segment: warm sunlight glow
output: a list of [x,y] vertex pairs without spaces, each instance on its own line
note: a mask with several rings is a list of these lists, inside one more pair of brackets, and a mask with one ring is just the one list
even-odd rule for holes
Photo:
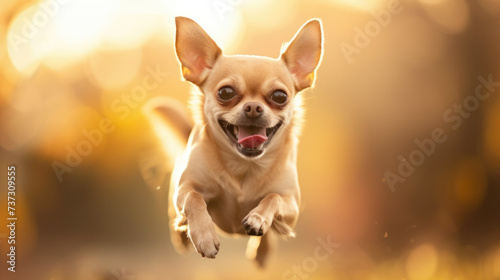
[[236,44],[243,33],[242,24],[242,20],[240,10],[241,1],[217,1],[195,0],[180,1],[168,0],[164,3],[167,15],[167,27],[173,31],[175,27],[174,20],[174,16],[184,16],[192,19],[202,26],[205,31],[209,34],[224,51],[232,48],[235,42]]
[[24,10],[11,23],[8,35],[8,48],[9,56],[13,64],[18,71],[28,74],[32,73],[41,62],[55,70],[63,69],[83,58],[98,47],[106,43],[114,49],[135,48],[140,46],[151,36],[158,26],[158,18],[162,18],[162,2],[155,0],[143,2],[139,5],[135,2],[120,0],[112,0],[103,2],[98,0],[78,1],[42,1]]
[[[276,1],[258,0],[254,0],[252,1],[245,1],[241,3],[242,11],[245,15],[246,18],[252,26],[256,26],[264,29],[269,28],[274,28],[279,29],[290,25],[293,18],[300,12],[297,3],[285,0]],[[259,14],[259,17],[251,16],[253,14]],[[275,10],[280,10],[280,13],[276,13]],[[264,18],[267,20],[262,20]]]
[[[105,35],[106,27],[113,19],[111,12],[118,3],[117,1],[109,1],[103,2],[96,0],[88,1],[75,1],[62,8],[60,12],[54,19],[54,27],[53,32],[55,37],[50,49],[54,51],[47,56],[47,60],[49,64],[54,60],[63,56],[76,59],[85,55],[99,45],[102,39]],[[60,59],[58,62],[63,67],[66,65],[65,60]]]
[[116,1],[108,1],[88,0],[86,1],[78,1],[68,4],[55,19],[55,30],[58,36],[62,38],[67,45],[67,47],[74,49],[88,48],[90,46],[103,35],[104,28],[110,19],[111,12],[116,4]]
[[436,249],[430,244],[423,244],[411,251],[406,264],[407,273],[410,279],[420,279],[422,280],[427,279],[431,279],[435,272],[438,262],[438,257]]
[[330,0],[328,1],[334,4],[338,4],[351,7],[357,9],[369,11],[376,9],[386,2],[385,1],[377,0]]
[[91,74],[100,87],[110,90],[119,88],[124,86],[135,78],[139,70],[142,60],[142,54],[140,50],[132,49],[133,50],[113,51],[102,51],[94,53],[91,57],[89,65]]
[[36,13],[39,9],[38,5],[33,5],[22,12],[13,20],[7,34],[7,48],[10,60],[16,69],[21,72],[27,74],[32,73],[40,63],[40,54],[36,44],[40,42],[40,28],[43,26],[37,22],[38,27],[31,21]]

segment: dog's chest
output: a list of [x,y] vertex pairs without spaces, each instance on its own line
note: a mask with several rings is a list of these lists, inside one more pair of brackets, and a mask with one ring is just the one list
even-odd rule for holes
[[266,194],[267,186],[262,186],[258,179],[246,176],[242,178],[236,178],[226,173],[220,173],[217,177],[217,184],[219,188],[218,195],[208,203],[208,211],[219,228],[228,233],[238,233],[243,234],[244,230],[241,224],[242,219],[254,208],[255,208]]
[[240,168],[239,172],[230,173],[226,171],[218,174],[216,184],[218,184],[220,189],[220,193],[222,193],[229,199],[239,204],[258,203],[259,200],[269,192],[270,186],[266,183],[265,176],[265,172],[264,172],[258,168],[252,167]]
[[265,186],[265,181],[263,177],[263,172],[258,172],[261,171],[250,168],[242,169],[242,172],[235,175],[228,172],[223,172],[219,173],[218,179],[216,184],[218,184],[222,193],[235,202],[239,204],[245,204],[260,200],[269,190],[269,186]]
[[[266,159],[260,158],[258,162],[254,162],[244,161],[239,158],[233,159],[227,158],[218,165],[211,165],[217,167],[210,170],[210,184],[217,189],[215,196],[211,198],[207,204],[208,210],[214,221],[220,229],[229,233],[245,233],[241,223],[242,219],[254,208],[258,205],[261,200],[268,194],[272,192],[275,187],[272,182],[268,177],[272,164]],[[209,182],[205,181],[205,184]]]

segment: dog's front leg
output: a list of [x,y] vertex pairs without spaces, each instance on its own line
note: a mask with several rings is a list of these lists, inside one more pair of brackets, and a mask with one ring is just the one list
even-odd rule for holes
[[257,207],[250,211],[248,215],[241,221],[248,235],[262,236],[268,231],[271,226],[275,229],[278,234],[284,235],[290,237],[294,237],[293,227],[295,224],[298,217],[298,206],[297,199],[292,196],[282,196],[276,193],[272,193],[265,196],[260,202]]
[[220,242],[215,230],[215,226],[207,210],[207,205],[201,194],[197,191],[191,190],[177,200],[181,214],[187,219],[188,235],[197,252],[201,254],[202,257],[215,258],[219,250]]

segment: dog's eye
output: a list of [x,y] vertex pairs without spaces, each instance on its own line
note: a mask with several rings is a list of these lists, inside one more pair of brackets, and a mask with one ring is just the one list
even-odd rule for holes
[[218,94],[219,98],[224,101],[227,101],[235,97],[236,96],[236,92],[231,87],[227,86],[226,86],[219,89]]
[[286,93],[280,90],[276,90],[278,91],[274,91],[271,95],[271,100],[274,102],[279,105],[283,105],[287,101],[288,97]]

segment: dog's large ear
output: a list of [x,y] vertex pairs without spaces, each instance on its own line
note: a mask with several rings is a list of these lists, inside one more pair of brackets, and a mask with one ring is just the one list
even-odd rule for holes
[[312,19],[305,23],[295,35],[290,43],[286,46],[286,50],[282,51],[281,58],[285,63],[290,71],[294,76],[295,87],[299,91],[312,86],[315,79],[315,71],[321,60],[323,47],[323,33],[321,21],[318,19]]
[[185,17],[175,17],[176,27],[176,31],[175,48],[177,56],[181,64],[182,72],[185,79],[199,86],[205,79],[218,58],[223,53],[217,45],[202,28],[194,21]]

